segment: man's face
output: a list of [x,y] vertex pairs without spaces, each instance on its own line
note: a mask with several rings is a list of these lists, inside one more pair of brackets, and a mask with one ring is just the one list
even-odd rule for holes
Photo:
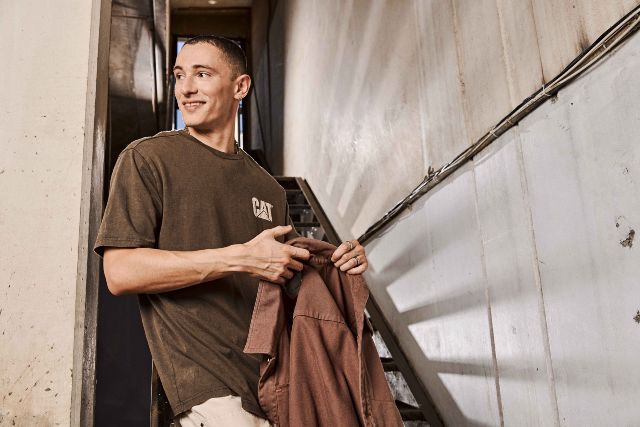
[[174,70],[174,75],[176,79],[175,95],[186,126],[203,131],[210,131],[223,126],[230,120],[234,121],[237,108],[237,101],[238,79],[234,79],[231,68],[218,48],[207,43],[199,43],[194,45],[185,45],[180,51],[176,59]]

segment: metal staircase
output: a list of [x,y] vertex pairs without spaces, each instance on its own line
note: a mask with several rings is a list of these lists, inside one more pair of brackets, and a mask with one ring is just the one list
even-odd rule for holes
[[[443,426],[442,421],[424,387],[416,376],[374,299],[370,297],[366,311],[375,330],[374,340],[379,353],[391,389],[396,399],[396,403],[406,427],[428,426],[433,427]],[[291,218],[298,233],[303,236],[322,240],[338,245],[343,241],[338,235],[328,219],[321,206],[304,178],[288,177],[275,177],[286,192]]]

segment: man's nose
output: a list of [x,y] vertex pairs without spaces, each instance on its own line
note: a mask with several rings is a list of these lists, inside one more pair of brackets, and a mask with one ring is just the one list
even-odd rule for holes
[[180,81],[180,92],[184,95],[191,94],[197,92],[197,87],[195,83],[191,77],[186,77]]

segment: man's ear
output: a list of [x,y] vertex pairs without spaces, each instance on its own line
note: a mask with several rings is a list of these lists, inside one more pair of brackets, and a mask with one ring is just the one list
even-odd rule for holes
[[250,75],[244,74],[237,77],[236,82],[236,88],[234,97],[238,100],[240,100],[246,97],[249,91],[251,84],[251,80]]

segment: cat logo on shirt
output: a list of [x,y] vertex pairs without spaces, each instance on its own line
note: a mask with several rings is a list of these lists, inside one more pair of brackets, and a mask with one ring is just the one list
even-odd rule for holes
[[272,215],[271,210],[273,206],[272,204],[266,202],[253,197],[252,199],[253,211],[255,216],[262,219],[267,220],[272,222]]

